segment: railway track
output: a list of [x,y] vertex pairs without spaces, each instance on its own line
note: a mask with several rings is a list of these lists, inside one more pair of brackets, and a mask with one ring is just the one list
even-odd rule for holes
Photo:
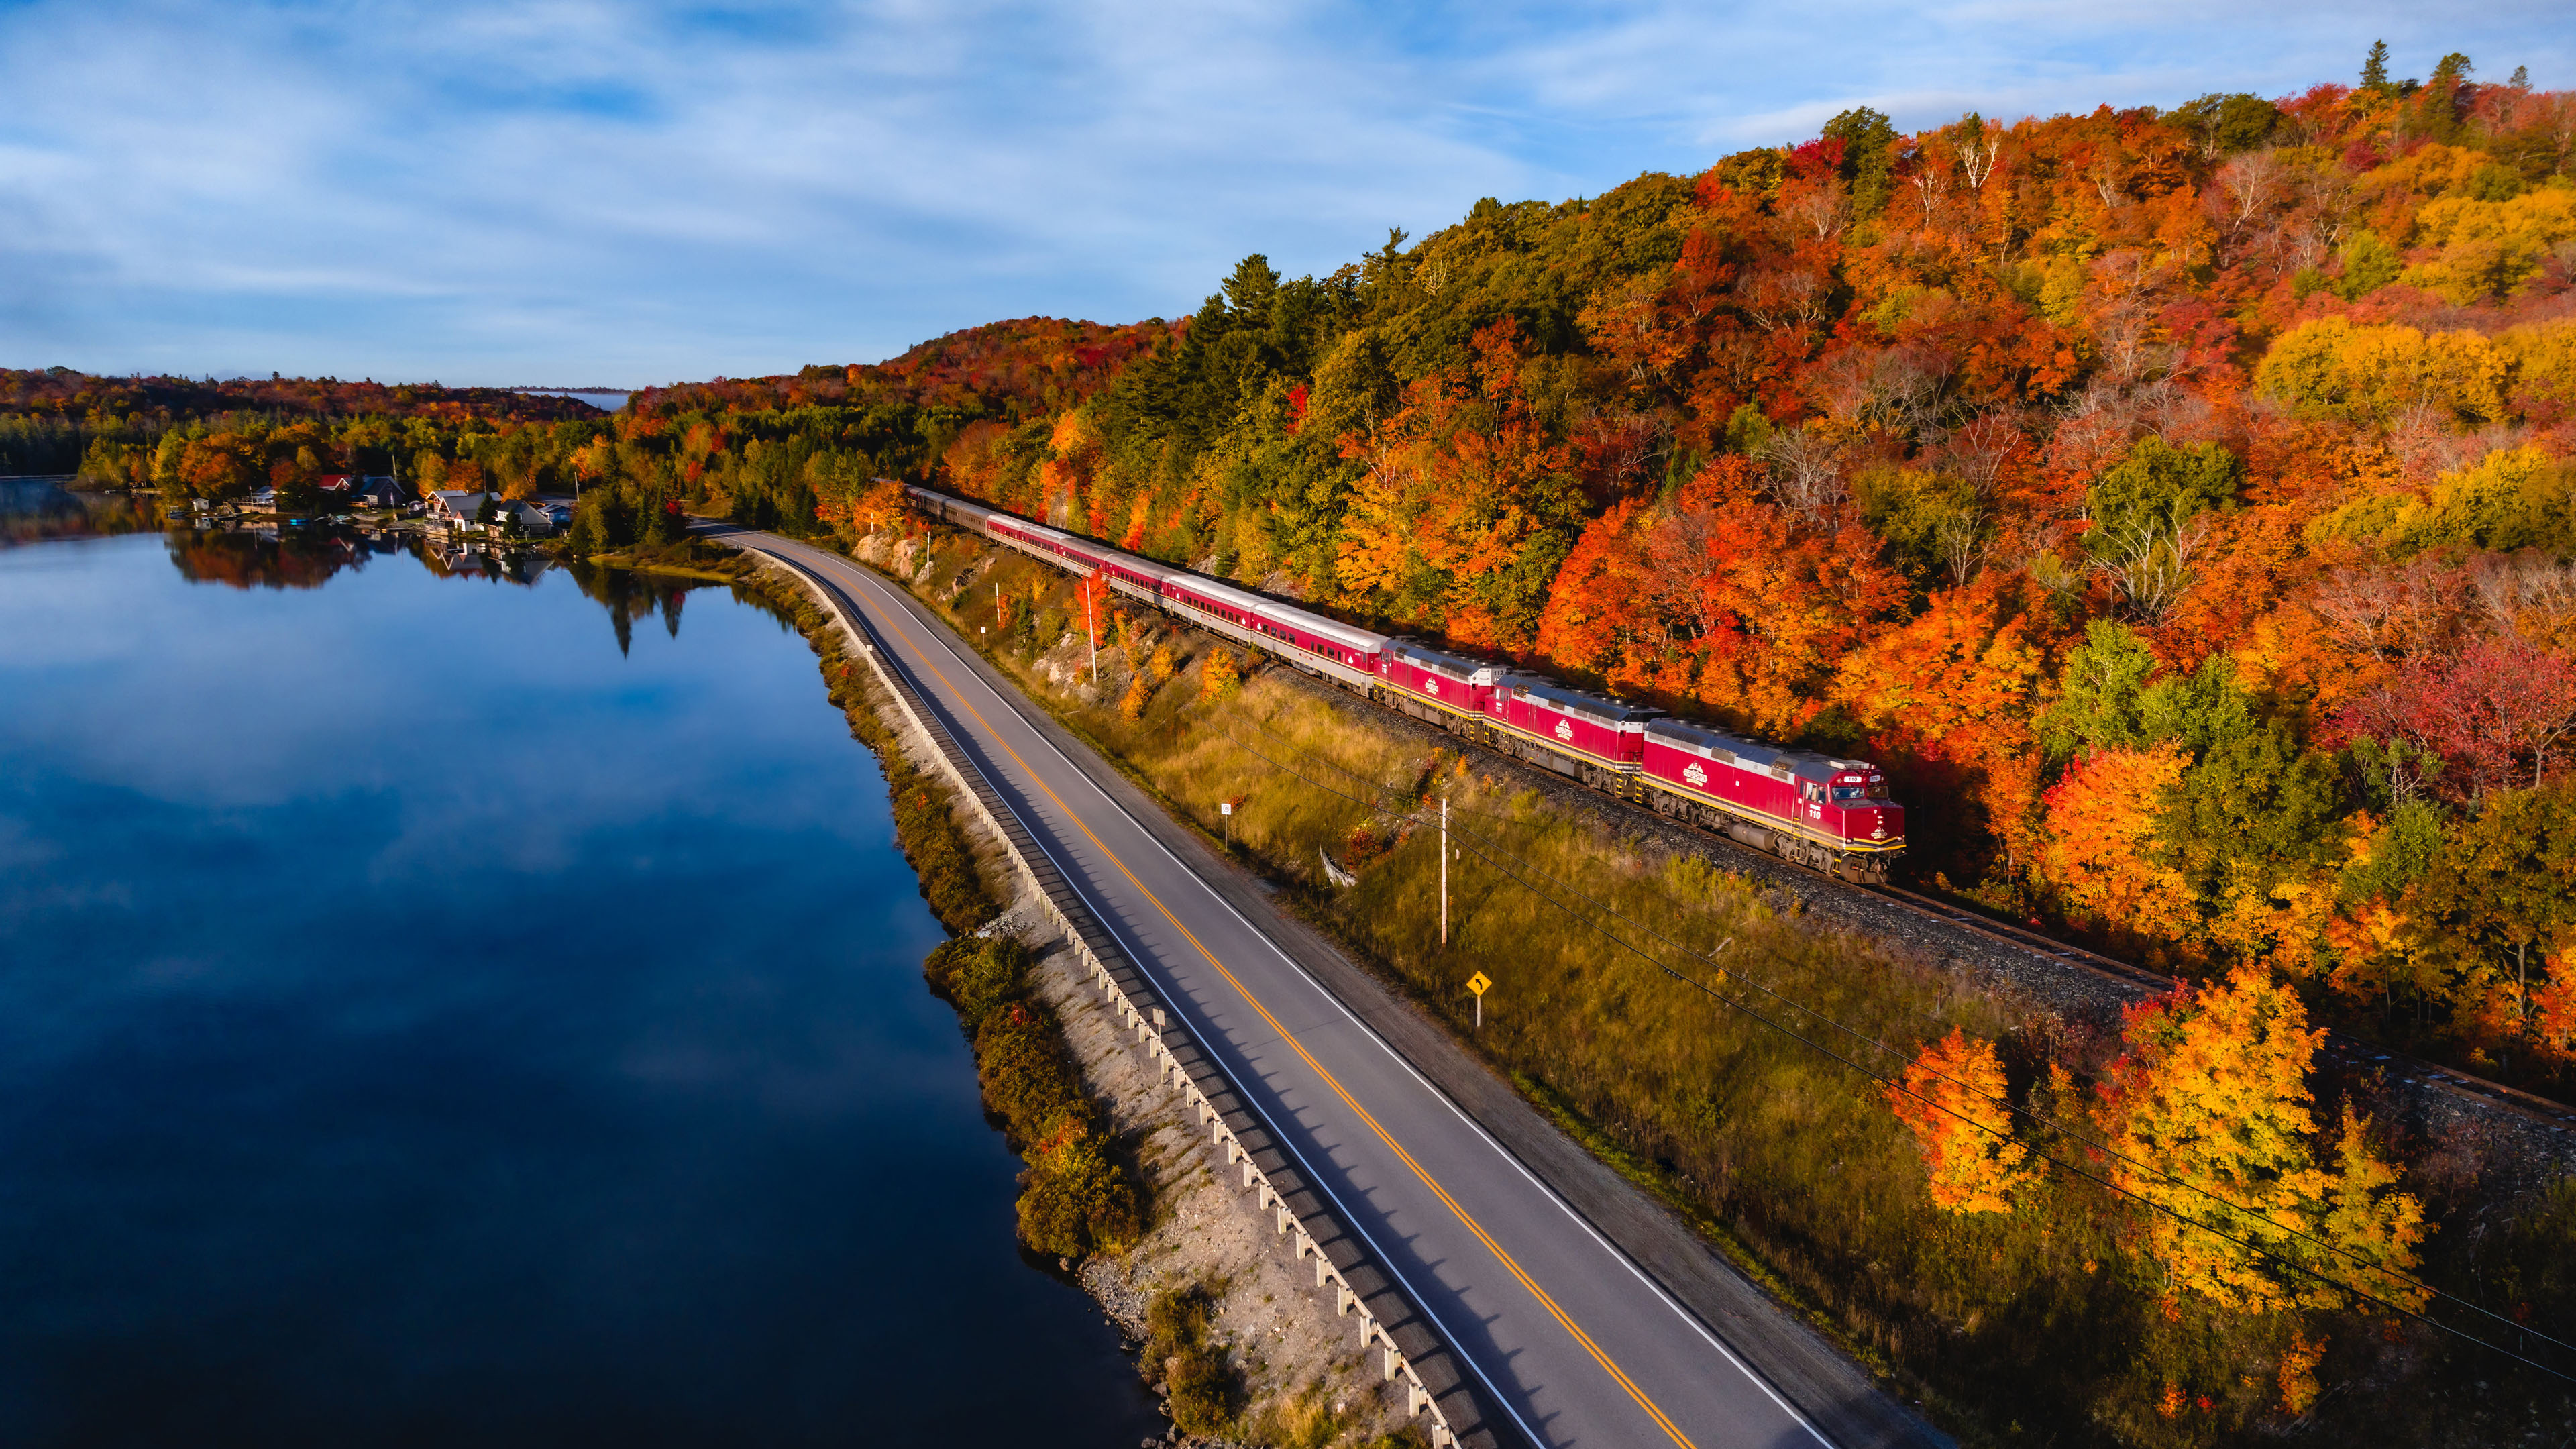
[[[2576,1127],[2576,1109],[2526,1091],[2395,1052],[2330,1027],[2322,1047],[2324,1054],[2356,1070],[2386,1069],[2394,1081],[2477,1098],[2541,1118],[2556,1133]],[[1989,938],[2121,981],[2165,991],[2178,984],[2177,978],[2107,956],[1898,887],[1862,886],[1852,887]]]
[[[1754,852],[1769,866],[1832,890],[1869,898],[1883,906],[2048,962],[2052,967],[2090,973],[2142,998],[2173,990],[2180,978],[2107,955],[1892,884],[1862,883],[1768,852],[1759,852],[1699,823],[1663,814],[1628,798],[1534,766],[1518,755],[1461,732],[1442,729],[1350,687],[1300,674],[1301,678],[1341,699],[1359,700],[1380,715],[1453,742],[1470,744],[1486,755],[1549,782],[1579,788],[1602,806],[1727,849]],[[2330,1028],[2320,1054],[2346,1072],[2385,1072],[2390,1086],[2452,1098],[2464,1105],[2509,1112],[2553,1136],[2563,1156],[2576,1156],[2576,1107],[2386,1048]]]
[[[1746,850],[1771,868],[1875,901],[1883,907],[2046,963],[2052,969],[2084,973],[2138,999],[2172,990],[2178,979],[1893,884],[1855,881],[1772,851],[1757,850],[1703,824],[1653,810],[1622,791],[1606,790],[1579,778],[1540,766],[1483,738],[1425,720],[1343,680],[1327,676],[1304,657],[1281,650],[1266,638],[1243,634],[1242,638],[1290,667],[1290,674],[1335,698],[1360,700],[1382,716],[1449,741],[1471,744],[1489,756],[1558,785],[1579,788],[1600,805],[1725,848]],[[2576,1165],[2576,1107],[2401,1053],[2330,1028],[2321,1051],[2340,1068],[2355,1073],[2385,1072],[2390,1084],[2476,1108],[2510,1113],[2549,1138],[2559,1157]],[[1027,545],[965,530],[969,535],[1012,546],[1070,573],[1087,570]],[[1197,629],[1205,626],[1157,597],[1126,589]]]

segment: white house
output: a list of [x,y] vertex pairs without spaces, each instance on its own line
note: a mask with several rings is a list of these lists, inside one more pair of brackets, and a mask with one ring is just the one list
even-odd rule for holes
[[431,522],[463,532],[477,531],[484,527],[477,519],[487,495],[483,492],[436,491],[428,498],[428,517]]

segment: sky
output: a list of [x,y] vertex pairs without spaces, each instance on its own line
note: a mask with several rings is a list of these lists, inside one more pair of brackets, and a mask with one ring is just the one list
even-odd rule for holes
[[0,0],[0,366],[231,376],[272,372],[486,385],[631,386],[884,359],[923,339],[995,319],[1043,314],[1114,322],[1189,313],[1241,256],[1260,251],[1288,275],[1328,272],[1404,230],[1418,237],[1458,220],[1479,197],[1561,199],[1596,194],[1647,170],[1692,174],[1733,150],[1805,140],[1839,110],[1870,105],[1909,130],[1953,121],[2180,102],[2216,90],[2279,96],[2355,75],[2372,40],[2386,38],[2397,76],[2420,76],[2455,49],[2493,81],[2524,65],[2539,88],[2576,86],[2576,32],[2565,0],[2495,0],[2446,8],[2368,0],[1965,0],[1936,4],[1337,4],[1273,0],[700,4],[550,0],[329,3],[316,0]]

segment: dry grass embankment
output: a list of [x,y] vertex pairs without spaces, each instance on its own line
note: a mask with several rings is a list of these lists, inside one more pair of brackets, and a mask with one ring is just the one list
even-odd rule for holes
[[[2061,1048],[2050,1022],[2014,1019],[1968,982],[1788,913],[1703,861],[1655,856],[1554,809],[1483,755],[1424,747],[1362,707],[1263,675],[1258,663],[1116,599],[1102,623],[1097,684],[1069,579],[1040,563],[944,534],[923,545],[871,548],[1052,708],[1187,819],[1287,888],[1287,899],[1455,1031],[1582,1141],[1667,1202],[1969,1442],[2177,1446],[2362,1431],[2382,1443],[2555,1445],[2576,1405],[2551,1384],[2414,1327],[2355,1314],[2326,1318],[2325,1398],[2305,1414],[2283,1405],[2295,1369],[2292,1319],[2222,1313],[2173,1294],[2139,1244],[2142,1223],[2127,1203],[2062,1170],[2023,1193],[2010,1214],[1952,1215],[1929,1205],[1920,1156],[1869,1078],[1829,1052],[1885,1074],[1951,1026],[2004,1041],[2017,1097]],[[2496,1274],[2510,1273],[2533,1321],[2576,1319],[2576,1188],[2514,1221],[2457,1187],[2426,1197],[2446,1219],[2425,1269],[2435,1281],[2494,1300]],[[1421,818],[1445,793],[1465,850],[1452,862],[1451,940],[1439,943],[1436,833]],[[1494,981],[1479,1034],[1464,981],[1479,969]],[[1319,851],[1358,873],[1348,890],[1326,885]],[[2040,1143],[2080,1165],[2081,1144]]]

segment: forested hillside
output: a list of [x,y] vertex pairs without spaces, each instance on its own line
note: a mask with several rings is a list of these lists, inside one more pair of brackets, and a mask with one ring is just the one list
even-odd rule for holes
[[197,380],[167,377],[101,377],[57,367],[38,370],[0,369],[0,475],[87,472],[96,482],[148,482],[135,461],[171,433],[267,435],[294,424],[308,424],[304,442],[334,430],[334,426],[372,417],[410,420],[426,435],[478,421],[504,426],[598,415],[597,410],[567,398],[525,395],[496,389],[348,382],[335,379]]
[[2267,962],[2344,1023],[2524,1082],[2561,1076],[2576,1039],[2576,786],[2562,779],[2576,710],[2576,520],[2569,515],[2576,379],[2575,95],[2481,82],[2453,55],[2424,83],[2390,81],[2378,56],[2360,85],[2006,124],[1974,117],[1912,136],[1854,110],[1802,145],[1730,156],[1695,178],[1647,175],[1586,201],[1479,203],[1462,223],[1317,278],[1284,279],[1249,257],[1191,319],[1088,400],[964,425],[925,473],[954,488],[1134,548],[1674,709],[1884,762],[1900,781],[1924,878],[2197,977]]
[[618,417],[563,418],[553,399],[292,407],[283,394],[141,415],[100,380],[63,382],[119,428],[85,444],[92,474],[214,494],[287,473],[400,462],[417,482],[591,494],[579,538],[618,543],[676,503],[762,525],[856,534],[892,516],[878,476],[918,476],[1155,555],[1704,718],[1883,762],[1899,782],[1921,880],[2199,978],[2250,962],[2281,972],[2324,1017],[2510,1080],[2564,1087],[2576,1057],[2576,661],[2576,471],[2576,95],[2481,79],[2463,55],[2401,82],[2375,52],[2357,84],[2008,123],[1973,116],[1909,136],[1866,109],[1838,115],[1817,138],[1562,203],[1480,201],[1460,223],[1301,279],[1247,257],[1190,318],[1116,327],[1028,318],[954,334],[888,362],[645,391]]

